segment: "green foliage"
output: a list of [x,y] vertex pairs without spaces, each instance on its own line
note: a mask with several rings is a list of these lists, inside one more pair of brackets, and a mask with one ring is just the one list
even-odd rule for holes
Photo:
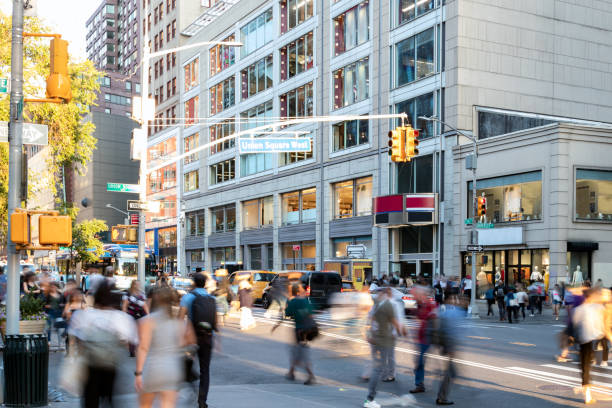
[[73,226],[73,241],[72,248],[75,253],[76,251],[75,261],[88,263],[97,261],[104,251],[103,248],[103,243],[96,237],[100,232],[107,231],[108,227],[105,222],[105,221],[97,219],[89,219],[91,220],[86,220]]
[[39,298],[30,294],[28,294],[21,297],[20,302],[20,320],[39,320],[44,319],[44,302]]
[[[48,125],[49,129],[49,155],[48,170],[53,176],[48,187],[55,193],[57,184],[61,184],[61,171],[64,167],[73,168],[81,174],[92,156],[97,141],[93,135],[95,127],[87,118],[91,106],[95,104],[101,74],[90,61],[69,64],[73,100],[67,104],[29,103],[24,106],[24,121]],[[24,96],[29,97],[44,97],[45,80],[49,73],[49,38],[28,37],[24,39]],[[7,226],[8,160],[8,146],[0,142],[0,244],[5,242]],[[7,77],[10,72],[11,56],[11,17],[0,12],[0,76]],[[24,32],[49,33],[50,29],[38,18],[25,17]],[[0,93],[0,121],[7,121],[9,117],[9,95]]]

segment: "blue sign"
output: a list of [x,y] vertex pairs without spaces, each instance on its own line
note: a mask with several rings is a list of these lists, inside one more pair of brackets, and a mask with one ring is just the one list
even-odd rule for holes
[[309,137],[293,138],[275,138],[262,137],[258,138],[238,138],[239,150],[241,154],[258,153],[273,153],[296,152],[311,152],[312,147],[311,138]]

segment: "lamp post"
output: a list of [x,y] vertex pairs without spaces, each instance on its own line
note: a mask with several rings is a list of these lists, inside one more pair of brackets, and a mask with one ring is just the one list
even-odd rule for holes
[[[148,99],[149,80],[148,76],[150,63],[150,59],[181,51],[186,49],[197,48],[201,46],[210,45],[242,46],[242,43],[230,41],[205,41],[159,51],[152,53],[149,48],[149,31],[147,28],[143,40],[143,52],[141,70],[141,110],[139,120],[141,124],[141,130],[142,134],[147,135],[147,130],[148,122],[154,119],[154,109],[148,109],[151,105]],[[139,211],[138,247],[138,279],[144,288],[145,282],[145,210]],[[146,202],[147,154],[146,145],[140,147],[145,150],[140,152],[139,181],[139,202]],[[147,15],[148,9],[148,2],[144,9],[144,15]],[[131,114],[135,117],[139,112],[134,112]]]
[[[434,116],[420,116],[419,119],[432,122],[437,122],[449,128],[459,134],[467,138],[472,142],[473,150],[472,173],[472,214],[471,237],[470,241],[474,246],[477,245],[475,215],[476,209],[476,168],[477,146],[477,141],[475,137],[467,134],[451,126]],[[471,280],[472,285],[471,289],[470,306],[469,316],[472,318],[479,318],[479,315],[476,304],[476,251],[472,251],[471,260],[472,269]]]
[[127,216],[127,217],[128,218],[124,219],[124,223],[127,224],[129,223],[129,213],[125,211],[119,209],[113,206],[109,203],[107,203],[105,207],[113,209]]

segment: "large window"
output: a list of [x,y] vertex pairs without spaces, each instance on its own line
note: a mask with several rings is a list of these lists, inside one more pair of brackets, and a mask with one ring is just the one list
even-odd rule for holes
[[210,114],[213,115],[217,114],[235,105],[235,80],[233,75],[225,80],[217,84],[210,88]]
[[333,139],[334,143],[333,147],[333,151],[338,151],[364,144],[369,142],[368,120],[353,120],[351,121],[346,121],[339,123],[333,125]]
[[243,100],[256,94],[273,86],[273,60],[272,55],[268,55],[268,56],[260,60],[241,71],[241,76],[242,98]]
[[199,84],[199,57],[184,66],[185,80],[185,91],[188,91],[193,88]]
[[226,247],[224,248],[217,248],[213,250],[213,259],[214,265],[221,266],[229,262],[236,262],[236,252],[235,247]]
[[334,72],[334,108],[338,109],[369,98],[369,75],[368,58],[365,58],[340,69]]
[[148,155],[148,160],[149,164],[153,164],[153,162],[158,161],[164,160],[170,155],[176,152],[177,145],[176,141],[176,137],[172,137],[163,141],[152,146],[147,149]]
[[273,196],[243,202],[242,214],[243,216],[243,229],[255,229],[273,225]]
[[408,22],[434,8],[435,4],[435,0],[395,0],[398,7],[397,11],[398,19],[398,24],[402,24]]
[[195,170],[184,174],[184,178],[183,191],[186,192],[191,192],[195,191],[199,189],[199,170]]
[[[241,130],[247,130],[268,123],[273,114],[273,105],[272,101],[268,101],[267,103],[261,104],[241,113]],[[245,154],[240,156],[241,164],[241,176],[246,176],[271,169],[274,164],[274,158],[273,154],[257,153],[259,154]]]
[[176,187],[176,165],[172,164],[161,169],[156,170],[152,172],[148,175],[149,180],[148,187],[148,192],[149,194],[170,189]]
[[314,0],[280,0],[280,21],[281,34],[283,34],[299,25],[313,16],[314,4]]
[[354,7],[334,18],[335,40],[335,55],[338,55],[355,47],[369,40],[369,18],[368,14],[369,2],[365,1],[359,5]]
[[285,80],[293,77],[314,67],[314,61],[313,57],[314,53],[313,38],[313,32],[310,32],[305,35],[288,44],[280,49],[280,66],[281,80]]
[[402,41],[396,44],[396,86],[400,86],[428,76],[434,73],[434,29],[433,27],[425,31]]
[[184,103],[185,110],[185,126],[193,125],[197,121],[197,117],[199,113],[199,96],[195,96]]
[[168,228],[158,229],[158,242],[159,248],[173,248],[177,246],[177,241],[176,243],[177,236],[176,231],[177,233],[176,227],[172,227]]
[[[231,135],[235,133],[235,123],[233,119],[230,119],[210,126],[210,142],[213,142]],[[210,155],[215,154],[230,148],[233,148],[235,144],[235,139],[230,139],[210,146]]]
[[518,115],[510,113],[499,113],[483,111],[478,111],[478,138],[481,139],[492,137],[518,131],[546,125],[554,123],[554,121],[541,118]]
[[316,187],[283,194],[282,197],[282,221],[283,225],[289,225],[316,221]]
[[211,213],[214,224],[214,232],[223,232],[234,231],[236,226],[236,212],[235,205],[231,204],[226,206],[218,207],[211,209]]
[[279,166],[283,166],[302,161],[309,159],[313,157],[314,143],[314,138],[312,134],[308,135],[302,135],[302,137],[311,136],[311,146],[310,151],[306,152],[294,152],[280,153],[279,158]]
[[236,179],[235,178],[235,159],[232,159],[214,164],[210,166],[210,184],[213,185]]
[[409,162],[401,163],[398,164],[398,194],[430,193],[434,191],[433,178],[433,155],[427,155],[414,158]]
[[420,129],[419,140],[433,137],[434,131],[433,122],[429,122],[418,118],[421,116],[432,116],[434,113],[434,100],[433,93],[429,93],[396,104],[396,113],[406,113],[408,116],[408,122],[414,129]]
[[[215,46],[209,50],[210,62],[210,77],[218,73],[231,66],[235,63],[235,47],[226,45],[219,44]],[[231,35],[222,41],[227,42],[235,42],[235,35]]]
[[578,169],[576,173],[576,219],[601,220],[612,221],[612,171]]
[[[199,146],[199,132],[191,135],[184,138],[184,153],[187,153],[192,150]],[[184,158],[184,164],[189,164],[199,160],[199,153],[194,153]]]
[[334,218],[346,218],[360,216],[370,215],[372,208],[372,177],[361,178],[333,184],[334,200]]
[[243,57],[251,53],[274,39],[275,33],[272,19],[273,17],[272,9],[269,9],[241,28],[241,40],[242,44],[241,51],[241,56]]
[[186,221],[186,236],[203,236],[205,233],[205,215],[204,211],[198,211],[186,213],[185,217]]
[[[477,180],[477,197],[486,197],[486,214],[487,222],[495,223],[537,220],[542,219],[542,190],[541,171],[532,172],[480,180]],[[472,183],[468,182],[468,216],[471,217],[472,211]]]
[[284,118],[292,118],[313,116],[313,103],[314,99],[313,90],[313,83],[311,82],[292,90],[287,93],[280,96],[280,116]]

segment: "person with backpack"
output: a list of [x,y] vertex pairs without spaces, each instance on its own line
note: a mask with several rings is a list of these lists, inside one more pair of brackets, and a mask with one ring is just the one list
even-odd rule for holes
[[500,318],[500,322],[505,320],[505,314],[506,310],[505,303],[505,297],[506,291],[503,282],[499,281],[498,282],[495,288],[495,297],[498,307],[499,314]]
[[539,289],[535,282],[528,287],[529,304],[530,316],[530,317],[534,317],[535,315],[535,308],[537,307],[539,300],[539,292],[538,294]]
[[508,321],[511,325],[513,323],[512,319],[513,315],[517,324],[518,322],[518,307],[519,303],[516,294],[516,288],[510,288],[507,292],[505,298]]
[[200,368],[200,379],[198,401],[198,408],[208,408],[207,401],[209,388],[210,376],[210,366],[213,344],[213,338],[214,332],[218,332],[217,321],[216,299],[207,293],[206,286],[207,277],[202,273],[197,273],[193,275],[194,289],[182,297],[180,304],[180,320],[187,316],[192,325],[197,340],[198,350],[197,354]]
[[367,339],[371,345],[373,366],[369,381],[367,397],[363,405],[364,408],[379,408],[382,406],[375,401],[376,389],[386,367],[395,346],[394,328],[400,335],[406,335],[406,328],[399,322],[391,300],[392,296],[390,287],[383,287],[379,292],[377,302],[373,307],[371,314],[371,324],[368,332]]
[[[313,373],[309,350],[308,343],[318,336],[318,327],[312,315],[313,311],[312,305],[305,295],[304,289],[301,284],[292,284],[291,291],[292,298],[288,303],[285,312],[285,316],[293,319],[295,323],[295,344],[292,348],[290,366],[286,378],[292,381],[295,381],[295,369],[298,365],[302,365],[307,373],[308,377],[304,384],[309,385],[315,384],[316,379]],[[272,328],[272,332],[280,325],[281,321],[280,319],[277,324]]]

